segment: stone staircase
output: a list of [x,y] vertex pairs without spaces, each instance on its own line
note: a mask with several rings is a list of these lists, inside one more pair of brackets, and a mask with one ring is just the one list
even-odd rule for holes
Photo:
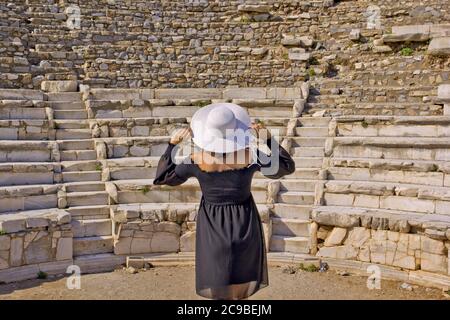
[[61,168],[62,180],[65,191],[65,200],[67,204],[67,211],[72,214],[73,252],[75,259],[85,255],[113,253],[112,223],[109,214],[109,206],[108,195],[105,190],[105,186],[102,180],[102,162],[97,160],[97,155],[88,120],[88,115],[81,92],[68,92],[64,93],[48,94],[50,106],[54,111],[54,118],[56,130],[56,138],[59,145],[61,157]]
[[315,188],[317,181],[321,179],[321,173],[324,154],[325,139],[328,135],[328,123],[330,119],[319,117],[302,117],[295,120],[298,123],[294,129],[296,136],[292,138],[291,147],[290,151],[296,163],[296,172],[282,180],[280,184],[280,191],[278,195],[278,202],[274,206],[274,214],[272,218],[272,234],[270,248],[271,251],[276,251],[300,253],[309,253],[311,248],[310,239],[310,213],[315,201]]

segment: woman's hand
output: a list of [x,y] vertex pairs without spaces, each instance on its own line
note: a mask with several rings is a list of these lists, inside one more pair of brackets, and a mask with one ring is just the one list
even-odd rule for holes
[[255,131],[257,139],[258,138],[265,138],[265,140],[269,139],[271,137],[270,132],[265,126],[264,123],[259,121],[259,122],[251,124],[251,129],[253,129]]
[[170,143],[176,145],[180,143],[184,140],[185,140],[189,139],[190,135],[190,128],[183,128],[176,130],[172,135],[171,140],[170,138]]

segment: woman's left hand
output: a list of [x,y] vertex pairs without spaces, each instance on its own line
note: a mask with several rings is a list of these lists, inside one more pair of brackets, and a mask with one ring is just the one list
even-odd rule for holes
[[251,125],[251,129],[253,129],[256,133],[257,138],[264,137],[267,139],[268,139],[271,137],[270,132],[261,121],[256,123],[252,123]]

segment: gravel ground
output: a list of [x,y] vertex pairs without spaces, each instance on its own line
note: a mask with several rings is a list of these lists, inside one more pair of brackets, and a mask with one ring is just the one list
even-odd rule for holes
[[[32,280],[9,284],[0,285],[0,300],[7,299],[180,299],[184,300],[203,299],[195,294],[194,267],[190,266],[182,266],[178,267],[158,267],[132,274],[122,269],[107,273],[83,275],[81,279],[81,290],[69,290],[66,286],[66,278],[57,278],[42,280]],[[261,290],[249,299],[300,299],[304,300],[319,299],[338,299],[342,300],[371,299],[447,299],[441,290],[413,286],[412,291],[401,289],[402,282],[382,280],[380,290],[369,290],[366,285],[367,277],[345,274],[339,274],[332,270],[323,273],[313,272],[308,272],[300,270],[294,273],[288,273],[286,267],[270,267],[269,272],[269,286]]]

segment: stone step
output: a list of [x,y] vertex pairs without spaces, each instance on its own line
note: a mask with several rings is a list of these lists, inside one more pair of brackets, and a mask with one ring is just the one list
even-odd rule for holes
[[319,178],[320,168],[296,168],[294,173],[290,175],[289,176],[290,179],[295,179],[293,178],[302,179],[317,179]]
[[45,110],[45,108],[41,107],[34,107],[22,106],[15,104],[14,105],[2,106],[0,109],[0,120],[47,120],[47,116]]
[[110,209],[109,205],[87,205],[89,206],[84,206],[70,207],[64,210],[70,213],[73,219],[75,218],[80,220],[101,219],[110,219]]
[[87,121],[79,120],[67,120],[55,119],[54,121],[57,129],[87,129],[89,128],[89,124]]
[[154,179],[156,172],[156,165],[151,167],[116,167],[110,168],[110,176],[111,180],[135,179]]
[[22,89],[6,89],[0,88],[0,100],[44,100],[44,97],[42,91],[38,90]]
[[61,140],[69,140],[84,139],[88,139],[92,138],[92,134],[90,129],[57,129],[56,132],[56,139]]
[[296,237],[300,236],[301,237],[309,237],[310,221],[308,220],[293,219],[283,218],[278,218],[272,217],[272,235],[291,236]]
[[62,161],[60,162],[63,172],[84,171],[101,171],[102,165],[100,161],[94,160],[87,160],[85,161]]
[[104,236],[112,236],[112,223],[111,219],[90,219],[88,220],[72,219],[71,223],[72,227],[72,231],[75,238],[87,237]]
[[[11,163],[0,163],[0,186],[26,185],[45,184],[52,184],[54,181],[54,173],[55,169],[52,165],[47,163],[24,163],[24,166],[20,166],[20,164],[15,163],[14,165]],[[14,170],[20,170],[19,172],[15,172]]]
[[89,255],[93,254],[108,253],[113,253],[113,236],[94,236],[92,237],[73,238],[73,252],[74,256]]
[[22,211],[56,208],[58,201],[56,191],[57,193],[57,185],[23,185],[21,186],[4,186],[0,187],[0,192],[1,196],[0,201],[0,213],[17,212]]
[[328,127],[296,127],[295,130],[296,135],[302,137],[327,137],[328,135]]
[[69,207],[76,206],[100,205],[107,205],[109,200],[108,195],[105,191],[91,191],[89,192],[77,192],[67,193],[67,202]]
[[64,151],[60,152],[61,157],[61,161],[77,161],[96,160],[97,158],[97,154],[95,150],[68,150]]
[[288,236],[272,235],[270,242],[270,251],[279,252],[305,253],[309,253],[309,238],[305,237],[292,237]]
[[296,168],[320,168],[322,167],[323,159],[320,157],[293,157],[294,163],[295,161]]
[[280,190],[283,191],[288,191],[286,190],[293,191],[311,191],[311,192],[315,190],[315,186],[316,182],[315,180],[306,180],[286,179],[282,179],[284,180],[280,180]]
[[292,147],[323,147],[325,143],[325,138],[321,137],[292,137]]
[[297,119],[297,121],[298,125],[304,127],[328,127],[328,125],[331,119],[330,117],[303,117],[303,116]]
[[324,155],[324,147],[293,147],[295,148],[291,148],[292,156],[295,157],[318,157],[322,158]]
[[70,171],[68,172],[64,172],[62,173],[63,179],[64,182],[68,182],[97,181],[101,181],[101,176],[102,172],[100,171]]
[[65,183],[66,191],[70,193],[71,192],[79,192],[100,191],[104,191],[105,187],[104,182],[86,182],[82,181],[84,182],[77,182]]
[[54,118],[57,119],[87,119],[88,117],[87,111],[83,110],[54,110]]
[[88,140],[84,139],[86,140],[74,140],[58,141],[59,146],[60,150],[94,150],[94,140],[90,139]]
[[430,145],[434,147],[445,147],[449,144],[448,137],[422,137],[386,136],[352,136],[350,137],[335,137],[334,140],[340,145],[363,145],[386,146],[396,146],[400,145],[417,147],[415,146],[428,146]]
[[310,219],[310,217],[312,206],[310,205],[298,205],[288,204],[276,203],[275,205],[274,203],[274,208],[272,209],[273,215],[273,217],[279,218],[294,219],[306,220]]
[[85,110],[84,102],[80,101],[75,102],[65,101],[47,101],[47,103],[48,107],[52,108],[55,110]]
[[98,254],[81,255],[74,258],[74,264],[80,267],[82,274],[95,273],[105,272],[112,271],[124,264],[126,261],[126,256],[119,256],[112,253],[102,253]]
[[420,102],[391,102],[379,103],[365,102],[332,104],[334,105],[323,103],[308,103],[305,108],[305,116],[313,114],[317,112],[325,112],[326,115],[335,117],[339,116],[354,115],[370,115],[374,116],[379,115],[414,116],[437,116],[442,115],[443,107],[441,105]]
[[283,203],[290,204],[311,205],[314,203],[314,192],[309,192],[287,191],[281,191],[278,195],[278,202]]
[[82,93],[80,92],[57,92],[55,93],[46,93],[47,100],[50,101],[63,102],[61,101],[70,102],[81,102],[82,100]]

